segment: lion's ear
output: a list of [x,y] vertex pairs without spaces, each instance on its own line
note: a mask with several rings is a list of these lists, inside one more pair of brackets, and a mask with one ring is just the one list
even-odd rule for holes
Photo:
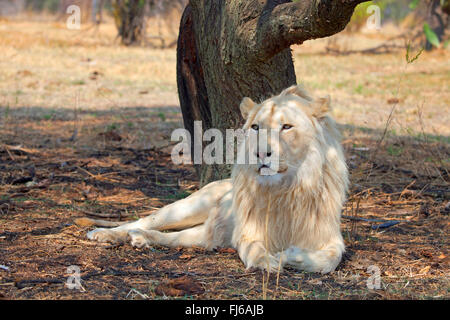
[[294,85],[282,91],[281,95],[295,95],[308,101],[312,101],[313,100],[306,90],[303,86],[299,84],[300,85]]
[[240,110],[242,115],[244,119],[248,119],[247,118],[250,112],[256,104],[253,100],[247,97],[244,97],[240,105]]
[[312,101],[311,105],[313,109],[312,112],[312,116],[316,117],[317,119],[321,119],[325,117],[331,110],[330,101],[330,97],[328,94],[327,96],[318,98],[313,101]]

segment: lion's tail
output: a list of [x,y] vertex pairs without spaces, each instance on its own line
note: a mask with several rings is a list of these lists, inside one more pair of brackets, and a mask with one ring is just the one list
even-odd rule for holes
[[74,223],[78,225],[78,226],[85,227],[95,226],[100,227],[115,227],[120,226],[129,222],[130,221],[111,221],[95,219],[87,218],[83,217],[85,218],[78,218],[74,220]]

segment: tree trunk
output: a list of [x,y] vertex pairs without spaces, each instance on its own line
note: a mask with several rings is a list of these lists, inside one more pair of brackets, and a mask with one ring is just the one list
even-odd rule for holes
[[113,0],[112,3],[114,19],[118,30],[118,35],[121,39],[123,45],[131,45],[141,41],[145,32],[145,23],[146,9],[148,6],[148,0]]
[[[440,0],[432,0],[428,5],[427,11],[428,11],[426,20],[429,25],[437,36],[439,41],[442,42],[446,30],[449,24],[449,13],[448,15],[449,7],[449,2],[447,1],[442,2],[442,6]],[[425,50],[433,50],[433,45],[426,38],[425,43]]]
[[[212,128],[218,128],[224,135],[227,128],[238,128],[244,123],[239,110],[239,105],[243,97],[247,96],[258,102],[278,93],[283,89],[296,83],[296,77],[290,48],[290,44],[299,44],[306,40],[329,36],[343,30],[350,19],[355,6],[364,0],[305,0],[294,2],[279,0],[191,0],[185,10],[181,21],[177,53],[177,77],[180,102],[185,126],[193,138],[193,120],[201,120],[203,131]],[[201,186],[211,181],[228,177],[230,173],[230,165],[206,165],[197,165]]]

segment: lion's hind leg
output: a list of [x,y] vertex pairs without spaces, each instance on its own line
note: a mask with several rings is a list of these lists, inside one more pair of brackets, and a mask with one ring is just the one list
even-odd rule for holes
[[148,231],[153,230],[181,230],[191,228],[204,223],[208,218],[211,212],[214,212],[223,197],[231,192],[231,183],[229,179],[213,182],[204,187],[187,198],[177,201],[160,209],[156,212],[144,218],[111,229],[99,228],[87,233],[87,238],[101,242],[109,242],[116,243],[126,241],[129,231],[134,230]]
[[204,224],[180,231],[168,232],[163,232],[155,230],[146,230],[136,229],[128,231],[128,232],[132,246],[140,248],[145,247],[149,247],[152,245],[159,245],[171,247],[190,247],[194,246],[203,247],[207,247],[206,236],[206,228]]

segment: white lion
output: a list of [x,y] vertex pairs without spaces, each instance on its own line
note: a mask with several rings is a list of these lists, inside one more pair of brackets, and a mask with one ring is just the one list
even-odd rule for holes
[[244,98],[240,106],[245,122],[243,129],[247,130],[246,140],[261,129],[278,130],[279,139],[267,139],[267,152],[260,152],[247,142],[241,144],[247,153],[256,152],[257,164],[234,164],[231,179],[212,182],[186,198],[173,203],[142,219],[110,229],[98,228],[88,233],[88,238],[102,242],[122,242],[129,239],[134,247],[147,247],[155,244],[173,247],[178,246],[198,246],[210,249],[217,247],[234,247],[247,268],[254,267],[272,271],[282,270],[285,265],[308,271],[327,273],[333,271],[340,261],[344,250],[344,244],[340,229],[340,214],[348,186],[348,173],[336,125],[329,115],[329,98],[312,99],[300,86],[293,86],[258,105],[249,98]]

